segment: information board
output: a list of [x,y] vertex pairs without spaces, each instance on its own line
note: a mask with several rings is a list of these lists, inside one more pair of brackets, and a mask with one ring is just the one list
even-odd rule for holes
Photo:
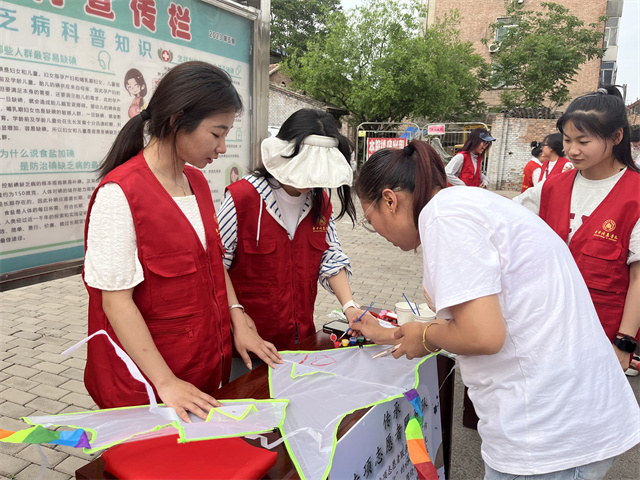
[[[403,397],[375,406],[338,441],[333,459],[330,478],[364,480],[418,480],[417,472],[409,457],[405,431],[406,426],[411,416],[416,416],[416,412],[410,402]],[[437,359],[434,355],[419,366],[419,375],[420,383],[416,389],[421,399],[420,406],[423,417],[422,430],[428,454],[438,473],[440,479],[445,479],[442,431],[438,385]]]
[[22,270],[83,258],[84,223],[88,202],[97,184],[96,170],[122,126],[147,105],[162,75],[176,64],[191,60],[201,60],[214,64],[229,73],[245,104],[244,114],[237,116],[227,142],[227,152],[205,170],[216,207],[220,204],[226,184],[250,170],[252,122],[249,118],[252,74],[251,60],[253,25],[251,20],[201,0],[0,0],[0,96],[1,100],[0,193],[2,202],[0,234],[0,273],[3,277]]

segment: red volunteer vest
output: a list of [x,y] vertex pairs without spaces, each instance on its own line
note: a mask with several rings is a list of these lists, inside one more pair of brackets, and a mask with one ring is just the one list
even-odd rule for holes
[[[297,339],[303,339],[315,333],[313,310],[317,292],[318,274],[323,252],[329,248],[326,241],[327,225],[333,209],[325,192],[324,197],[327,206],[322,213],[323,219],[319,224],[313,224],[310,212],[297,227],[293,240],[289,240],[287,232],[269,213],[265,204],[252,184],[243,179],[226,187],[233,197],[237,215],[237,243],[234,260],[228,271],[240,302],[255,323],[259,334],[264,340],[272,342],[278,350],[293,349]],[[257,233],[260,212],[258,206],[262,209],[259,239]]]
[[522,193],[527,189],[533,186],[533,173],[536,168],[540,168],[540,164],[534,160],[530,160],[524,168],[523,173],[523,179],[521,193]]
[[[629,267],[626,262],[628,254],[631,231],[640,217],[640,174],[628,169],[605,198],[572,236],[569,247],[588,287],[599,318],[609,339],[613,339],[620,325],[629,283]],[[573,170],[548,179],[543,186],[541,194],[540,215],[565,242],[568,240],[570,215],[571,193],[577,170]]]
[[[95,190],[89,204],[85,227],[85,248],[91,210],[99,187],[108,182],[117,183],[122,189],[130,206],[137,237],[138,257],[144,271],[144,281],[134,288],[133,298],[147,325],[160,354],[177,377],[194,385],[209,394],[218,388],[222,379],[228,378],[231,354],[230,320],[222,258],[222,247],[212,199],[206,179],[197,169],[187,166],[184,170],[198,203],[204,226],[209,254],[205,250],[193,228],[178,206],[154,176],[141,153],[109,173]],[[133,378],[106,338],[100,334],[89,342],[84,379],[87,390],[100,408],[109,408],[150,403],[143,384]],[[117,344],[121,345],[102,308],[102,291],[85,284],[89,294],[89,335],[103,328]]]
[[457,153],[462,154],[464,158],[460,173],[458,178],[462,181],[468,186],[472,186],[479,187],[481,183],[481,164],[480,157],[478,157],[478,165],[474,174],[474,163],[470,153],[466,151],[461,151]]
[[550,172],[548,170],[550,161],[548,160],[544,162],[540,168],[541,168],[539,179],[541,181],[550,176],[556,175],[562,173],[563,173],[563,169],[566,164],[570,162],[568,159],[563,157],[559,157],[554,166]]

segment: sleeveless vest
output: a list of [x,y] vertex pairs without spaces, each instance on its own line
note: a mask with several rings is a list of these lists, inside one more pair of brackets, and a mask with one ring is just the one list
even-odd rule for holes
[[540,168],[541,168],[539,179],[541,181],[551,176],[563,173],[563,169],[566,164],[570,162],[568,159],[563,157],[559,157],[554,166],[550,172],[547,171],[549,166],[550,161],[548,160],[544,162]]
[[523,173],[523,179],[521,193],[522,193],[527,189],[534,186],[533,183],[533,173],[535,169],[540,167],[540,164],[533,160],[530,160],[524,168]]
[[[626,262],[628,254],[631,231],[640,217],[640,174],[628,169],[608,194],[572,236],[569,247],[588,287],[595,307],[606,334],[612,341],[620,325],[629,283],[629,267]],[[541,194],[540,215],[566,243],[569,236],[571,193],[577,169],[548,179],[543,186]]]
[[[208,182],[197,169],[187,166],[184,170],[198,203],[205,230],[208,252],[204,248],[190,222],[152,173],[141,152],[108,174],[96,189],[90,201],[85,226],[85,247],[91,211],[99,187],[108,182],[117,183],[122,189],[130,206],[137,237],[138,258],[144,271],[144,280],[134,288],[133,299],[147,325],[156,346],[169,367],[178,378],[191,383],[206,393],[210,393],[218,388],[222,379],[227,379],[230,367],[231,345],[230,321],[222,256],[222,246]],[[88,342],[88,352],[84,378],[87,390],[100,408],[108,408],[148,404],[148,397],[142,384],[132,377],[105,337],[99,336]],[[89,294],[89,335],[103,328],[117,344],[121,345],[102,308],[102,291],[85,284]]]
[[259,334],[264,340],[272,342],[278,350],[294,349],[297,338],[301,340],[315,333],[313,310],[317,292],[318,274],[323,254],[329,247],[326,241],[327,226],[331,216],[332,208],[326,193],[324,193],[325,207],[320,224],[313,224],[311,212],[298,225],[293,240],[289,239],[287,232],[269,213],[266,205],[252,184],[243,178],[227,187],[234,200],[237,217],[237,243],[234,260],[228,271],[240,302],[255,323]]
[[470,153],[466,151],[461,151],[457,153],[462,154],[464,158],[462,167],[459,175],[459,179],[464,182],[468,186],[472,186],[479,187],[481,183],[481,159],[479,155],[477,158],[477,167],[474,173],[474,163]]

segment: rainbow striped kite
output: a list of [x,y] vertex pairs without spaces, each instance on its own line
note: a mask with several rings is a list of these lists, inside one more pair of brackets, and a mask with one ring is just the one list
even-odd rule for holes
[[51,431],[39,425],[35,426],[24,430],[16,431],[9,431],[0,429],[0,442],[11,443],[23,443],[38,444],[47,443],[63,445],[78,448],[91,448],[85,430],[77,429],[69,431]]
[[438,480],[439,478],[437,471],[428,454],[425,443],[420,422],[416,417],[411,417],[407,425],[405,432],[410,459],[416,469],[419,480]]

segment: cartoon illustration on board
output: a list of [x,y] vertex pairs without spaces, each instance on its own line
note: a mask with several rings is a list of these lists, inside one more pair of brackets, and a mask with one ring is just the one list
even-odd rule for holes
[[239,170],[237,166],[233,166],[230,171],[229,176],[229,184],[233,183],[239,180]]
[[143,76],[139,70],[133,68],[128,70],[125,76],[124,82],[127,92],[134,97],[128,111],[129,119],[140,113],[145,107],[144,98],[147,93],[147,86]]

